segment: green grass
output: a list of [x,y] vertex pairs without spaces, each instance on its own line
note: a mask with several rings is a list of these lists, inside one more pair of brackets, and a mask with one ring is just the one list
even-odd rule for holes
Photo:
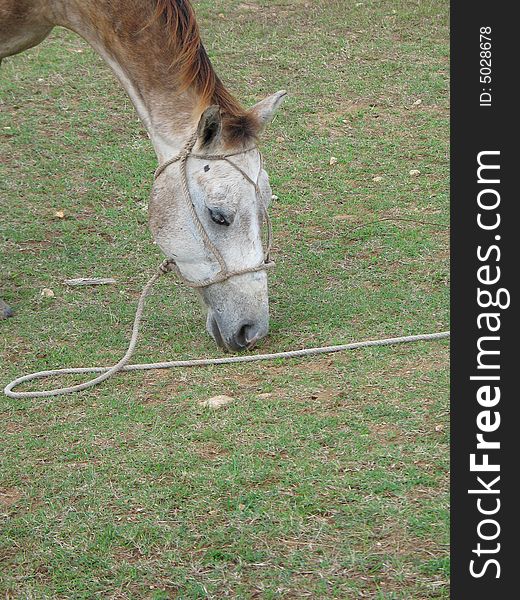
[[[8,598],[150,598],[349,598],[403,599],[448,598],[448,342],[438,342],[359,351],[316,359],[126,375],[83,395],[29,401],[0,398],[0,561],[0,592]],[[277,200],[272,207],[278,268],[271,278],[272,329],[261,350],[266,351],[448,329],[448,5],[438,1],[304,2],[300,0],[203,0],[196,3],[206,45],[223,80],[247,105],[283,87],[291,94],[262,143]],[[77,36],[57,29],[41,46],[3,62],[0,72],[0,296],[16,309],[15,317],[0,324],[1,384],[24,372],[56,367],[112,363],[125,348],[138,292],[161,258],[146,228],[146,205],[156,158],[130,103],[102,61]],[[164,277],[149,302],[136,361],[218,355],[205,331],[202,312],[190,289]],[[66,288],[64,279],[81,276],[115,276],[119,285],[100,288]],[[202,408],[199,402],[217,394],[231,394],[236,402],[218,412]],[[55,292],[55,298],[40,297],[46,286]]]

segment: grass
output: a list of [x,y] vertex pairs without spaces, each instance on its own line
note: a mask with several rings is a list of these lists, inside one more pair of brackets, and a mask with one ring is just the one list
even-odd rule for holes
[[[372,598],[382,600],[448,598],[448,343],[435,342],[359,351],[315,359],[127,375],[82,395],[33,401],[1,399],[0,592],[8,598],[136,599],[197,598]],[[283,87],[291,96],[262,142],[277,200],[272,207],[278,268],[271,278],[272,329],[263,351],[448,329],[448,7],[446,2],[418,0],[308,3],[301,0],[200,0],[196,5],[207,48],[221,77],[248,104]],[[22,373],[51,367],[112,363],[125,346],[138,292],[161,258],[146,228],[146,205],[156,158],[130,103],[102,61],[77,37],[59,28],[41,46],[3,62],[0,72],[0,296],[16,309],[15,317],[0,324],[1,384]],[[204,317],[191,291],[167,277],[160,281],[147,311],[137,361],[218,354],[204,330]],[[118,286],[67,289],[62,280],[81,276],[115,276]],[[198,403],[218,393],[236,398],[226,409],[211,412]],[[42,288],[52,288],[55,298],[41,297]]]

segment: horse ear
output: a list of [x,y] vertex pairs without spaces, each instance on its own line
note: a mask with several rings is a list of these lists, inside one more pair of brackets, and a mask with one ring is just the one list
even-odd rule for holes
[[222,131],[222,120],[220,108],[218,105],[212,105],[206,109],[201,116],[198,125],[197,132],[199,143],[201,147],[209,146],[219,139]]
[[277,110],[283,101],[287,93],[285,90],[281,90],[261,101],[251,108],[249,112],[253,114],[260,124],[261,130],[263,130],[273,119]]

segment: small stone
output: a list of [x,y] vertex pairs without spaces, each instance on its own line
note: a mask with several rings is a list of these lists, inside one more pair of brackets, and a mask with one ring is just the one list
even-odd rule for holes
[[409,171],[409,175],[415,177],[419,176],[421,172],[417,169],[413,169]]
[[336,157],[332,156],[329,161],[329,165],[332,166],[336,165],[338,163],[338,159]]
[[282,136],[278,136],[276,139],[277,142],[279,143],[283,143],[285,140],[286,139]]
[[418,105],[422,104],[422,100],[421,99],[417,99],[413,104],[415,106],[420,106]]
[[59,210],[54,213],[55,217],[59,218],[60,219],[64,219],[65,215],[64,211],[63,210]]
[[274,202],[275,201],[279,200],[279,197],[278,196],[273,194],[271,198]]
[[383,177],[381,176],[376,176],[371,179],[375,182],[379,182],[383,180]]
[[44,288],[41,292],[41,296],[47,298],[51,298],[55,297],[55,293],[52,290],[48,288]]
[[224,395],[220,395],[218,396],[212,397],[207,400],[200,402],[200,406],[202,406],[214,409],[218,409],[226,406],[233,402],[234,400],[232,397]]
[[63,281],[65,284],[71,286],[86,286],[103,285],[114,284],[118,282],[113,278],[76,278]]
[[436,426],[435,427],[435,431],[438,432],[442,432],[444,430],[444,426],[440,424]]
[[258,398],[263,399],[267,399],[271,398],[273,394],[271,393],[260,393],[259,395],[258,393]]

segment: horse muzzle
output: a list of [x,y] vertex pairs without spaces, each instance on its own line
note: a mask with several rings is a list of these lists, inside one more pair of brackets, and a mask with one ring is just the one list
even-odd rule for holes
[[268,317],[255,320],[251,319],[241,321],[237,324],[228,324],[220,322],[214,312],[209,310],[207,320],[207,330],[220,348],[227,351],[241,351],[251,349],[263,338],[267,335],[269,328],[269,322]]

